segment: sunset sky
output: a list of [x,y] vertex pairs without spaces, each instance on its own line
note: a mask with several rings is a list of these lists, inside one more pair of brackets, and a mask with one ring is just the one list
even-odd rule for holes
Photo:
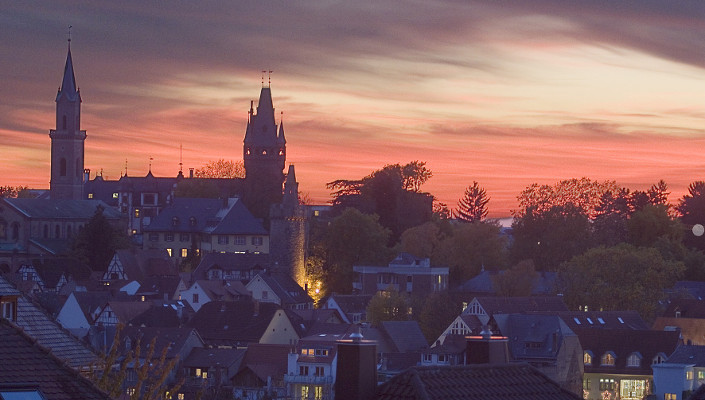
[[507,216],[516,205],[516,195],[531,183],[551,184],[569,178],[609,179],[632,189],[645,189],[662,178],[670,185],[672,203],[682,196],[690,182],[705,179],[705,1],[614,1],[610,0],[454,1],[229,1],[188,0],[99,2],[46,0],[29,2],[5,2],[0,9],[0,155],[0,185],[49,187],[50,129],[55,128],[55,96],[62,77],[67,48],[68,26],[73,25],[71,47],[77,83],[83,96],[82,129],[87,130],[85,166],[109,179],[118,179],[127,167],[129,176],[145,176],[152,156],[152,172],[158,176],[176,176],[182,144],[184,171],[219,158],[240,160],[249,103],[260,95],[262,70],[272,70],[271,85],[276,113],[283,112],[289,162],[294,164],[301,190],[321,204],[331,199],[324,183],[341,178],[358,179],[387,164],[422,160],[435,173],[423,188],[453,208],[467,186],[476,180],[489,192],[491,217]]

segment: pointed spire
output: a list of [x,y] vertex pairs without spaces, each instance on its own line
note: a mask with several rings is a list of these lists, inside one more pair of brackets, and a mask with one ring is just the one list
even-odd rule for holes
[[71,42],[70,34],[69,33],[68,45],[68,49],[64,72],[61,86],[57,95],[57,102],[61,96],[66,96],[68,100],[74,101],[78,99],[80,102],[80,95],[77,89],[73,67],[70,44]]
[[283,112],[281,112],[280,122],[278,136],[278,140],[280,143],[281,144],[285,144],[286,142],[285,136],[284,133]]

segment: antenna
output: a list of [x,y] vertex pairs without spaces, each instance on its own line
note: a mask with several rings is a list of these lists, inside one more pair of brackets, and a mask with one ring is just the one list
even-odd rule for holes
[[262,70],[261,81],[262,87],[264,87],[264,76],[267,71],[266,70]]
[[128,170],[128,161],[129,160],[125,159],[125,176],[127,176]]
[[268,73],[268,87],[272,88],[271,87],[271,75],[273,71],[271,70],[269,70]]
[[153,158],[151,155],[149,158],[149,172],[151,172],[151,170]]
[[181,143],[180,146],[180,153],[179,168],[179,172],[182,173],[182,168],[183,164],[182,160],[183,156],[183,148]]

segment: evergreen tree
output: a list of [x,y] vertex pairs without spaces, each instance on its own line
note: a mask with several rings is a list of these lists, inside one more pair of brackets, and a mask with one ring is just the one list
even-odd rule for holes
[[490,199],[487,195],[485,189],[479,186],[478,181],[473,181],[473,184],[466,189],[463,197],[458,202],[458,206],[454,213],[455,218],[468,222],[482,221],[487,216],[488,212],[487,205]]
[[99,205],[96,209],[94,214],[79,233],[71,246],[71,255],[90,266],[93,271],[105,271],[116,250],[126,248],[130,246],[130,241],[126,234],[120,230],[112,226],[103,214],[104,208]]

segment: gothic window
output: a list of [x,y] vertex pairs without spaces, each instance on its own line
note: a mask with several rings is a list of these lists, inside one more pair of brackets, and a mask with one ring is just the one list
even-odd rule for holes
[[630,354],[627,359],[627,366],[630,367],[640,367],[642,355],[637,352],[633,352],[635,353]]
[[67,163],[65,158],[61,158],[60,161],[60,176],[66,176],[67,167]]
[[82,167],[80,158],[77,158],[75,164],[75,172],[76,178],[80,178],[82,175],[83,169]]
[[69,225],[67,227],[67,238],[72,238],[73,236],[72,227],[73,226]]
[[43,230],[43,237],[46,239],[48,239],[49,235],[49,226],[45,224]]
[[0,239],[5,239],[7,236],[7,230],[6,232],[7,225],[6,221],[4,219],[0,219]]
[[66,115],[63,115],[62,122],[62,129],[67,129],[67,119]]
[[55,231],[54,236],[56,239],[60,238],[61,234],[61,230],[59,225],[56,225],[55,227]]

